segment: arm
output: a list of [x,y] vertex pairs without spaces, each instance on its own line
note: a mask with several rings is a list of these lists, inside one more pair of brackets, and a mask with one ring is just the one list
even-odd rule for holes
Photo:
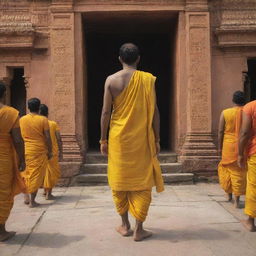
[[218,151],[219,155],[221,155],[223,144],[224,133],[225,125],[225,121],[223,111],[220,116],[219,124],[218,133]]
[[[111,114],[112,100],[112,96],[110,90],[110,82],[108,77],[105,83],[105,88],[104,95],[102,112],[101,117],[101,141],[106,141],[107,139],[107,131],[108,131]],[[103,143],[102,145],[101,143],[101,153],[105,155],[107,155],[107,143]]]
[[59,154],[60,162],[63,158],[63,146],[61,136],[59,131],[57,130],[55,133],[55,134],[57,141],[59,152]]
[[[153,119],[153,129],[155,137],[156,149],[156,154],[159,154],[160,150],[160,117],[159,110],[157,106],[157,102],[155,105],[155,107]],[[156,92],[155,94],[155,99],[156,97]]]
[[247,114],[243,112],[242,123],[242,125],[239,140],[239,152],[238,161],[238,165],[240,168],[244,167],[244,154],[245,148],[248,142],[250,137],[250,133],[252,124],[251,118],[249,118]]
[[48,151],[48,159],[51,159],[52,157],[52,143],[49,130],[45,130],[44,133],[45,138]]
[[11,135],[13,140],[14,146],[19,158],[19,170],[21,171],[25,170],[25,158],[24,147],[24,143],[23,139],[21,135],[21,132],[19,127],[15,128],[14,127],[11,131]]

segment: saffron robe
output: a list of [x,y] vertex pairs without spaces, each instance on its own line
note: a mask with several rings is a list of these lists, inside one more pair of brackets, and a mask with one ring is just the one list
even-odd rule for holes
[[3,106],[5,107],[0,108],[0,224],[5,224],[10,214],[11,208],[12,210],[15,195],[22,192],[26,192],[23,180],[22,180],[18,166],[16,153],[14,149],[13,144],[12,138],[10,133],[13,128],[19,128],[19,122],[18,111],[15,109],[7,106]]
[[245,214],[253,218],[256,218],[256,101],[252,101],[244,106],[243,110],[246,115],[251,119],[252,125],[251,132],[251,136],[248,147],[248,158],[247,165],[248,163],[247,184],[246,190],[245,209]]
[[235,108],[230,108],[223,111],[225,122],[224,136],[223,140],[222,157],[220,164],[219,162],[218,171],[220,184],[223,189],[226,193],[233,193],[237,196],[244,195],[246,188],[246,169],[239,168],[237,164],[238,150],[238,139],[241,125],[242,107],[233,107]]
[[36,192],[43,183],[47,165],[48,162],[47,153],[48,152],[45,140],[44,131],[49,130],[48,118],[39,115],[30,113],[20,119],[20,124],[22,136],[24,140],[25,144],[25,150],[26,170],[22,174],[25,180],[26,185],[28,193],[32,193]]
[[52,121],[49,120],[50,134],[52,142],[52,147],[53,157],[49,160],[47,165],[46,172],[44,180],[44,188],[51,189],[57,184],[58,180],[60,177],[60,170],[59,161],[58,156],[59,158],[59,152],[57,140],[56,135],[56,131],[60,131],[60,130],[56,122]]
[[156,78],[152,74],[140,71],[135,71],[128,85],[115,99],[113,103],[113,110],[110,125],[108,153],[108,180],[113,193],[113,197],[118,213],[122,214],[129,210],[132,215],[138,220],[142,222],[145,220],[151,200],[151,191],[153,186],[156,186],[157,192],[162,192],[164,188],[160,166],[156,154],[154,131],[152,125],[156,102],[154,87]]

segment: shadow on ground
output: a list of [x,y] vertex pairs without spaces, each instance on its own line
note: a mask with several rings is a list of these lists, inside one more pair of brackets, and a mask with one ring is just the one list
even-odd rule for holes
[[48,248],[61,248],[70,244],[81,240],[85,238],[85,236],[81,236],[77,235],[73,236],[69,236],[58,233],[33,233],[32,236],[28,237],[28,234],[17,234],[14,239],[9,241],[8,244],[12,245],[16,244],[20,244],[20,241],[25,241],[24,245],[27,246],[31,247]]
[[188,230],[189,229],[183,230],[171,230],[155,229],[151,228],[150,231],[153,231],[153,236],[149,239],[152,240],[167,240],[171,242],[176,243],[183,241],[202,240],[222,240],[230,238],[227,234],[221,231],[218,231],[214,229],[200,228],[202,229]]

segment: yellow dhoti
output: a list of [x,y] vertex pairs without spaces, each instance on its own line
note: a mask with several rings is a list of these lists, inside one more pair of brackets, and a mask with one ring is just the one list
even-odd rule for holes
[[122,215],[128,211],[138,220],[142,222],[144,222],[146,218],[151,201],[151,190],[147,190],[145,191],[112,191],[113,197],[113,199],[115,203],[117,211],[120,215]]
[[256,154],[253,155],[248,158],[247,164],[248,163],[247,182],[246,196],[245,209],[245,214],[253,218],[256,218]]
[[113,110],[110,127],[109,137],[108,176],[109,184],[113,192],[114,201],[116,202],[117,211],[121,214],[129,210],[133,216],[139,220],[144,221],[146,217],[151,199],[151,190],[154,185],[158,193],[164,190],[160,166],[156,156],[155,141],[152,125],[155,108],[155,93],[154,89],[155,77],[148,73],[139,71],[135,71],[129,84],[120,95],[115,98],[113,105]]
[[52,189],[57,183],[60,176],[60,169],[58,160],[58,156],[53,156],[52,159],[49,160],[47,165],[46,172],[44,179],[44,188],[48,189]]
[[244,195],[246,190],[246,169],[239,168],[237,164],[238,148],[238,138],[240,129],[242,108],[240,107],[235,107],[233,108],[227,109],[223,111],[225,122],[225,126],[223,143],[222,152],[222,158],[219,164],[218,169],[219,181],[222,188],[226,193],[232,193],[236,196]]
[[47,149],[44,136],[44,131],[49,130],[48,118],[33,114],[28,114],[20,119],[21,132],[25,143],[25,150],[26,170],[22,174],[23,178],[24,177],[28,193],[33,193],[37,191],[42,185],[43,187],[44,178],[48,161],[47,154]]
[[18,111],[12,108],[8,107],[3,107],[0,111],[0,224],[4,224],[8,218],[13,205],[15,195],[22,192],[25,192],[25,187],[19,172],[16,159],[15,151],[12,143],[12,139],[10,134],[11,128],[19,128],[18,115]]
[[48,189],[52,189],[57,183],[59,178],[60,178],[61,173],[60,172],[59,160],[58,156],[59,152],[58,145],[56,137],[56,132],[60,130],[56,122],[52,121],[49,120],[50,134],[52,142],[52,146],[53,156],[48,162],[46,170],[46,172],[44,180],[44,188]]

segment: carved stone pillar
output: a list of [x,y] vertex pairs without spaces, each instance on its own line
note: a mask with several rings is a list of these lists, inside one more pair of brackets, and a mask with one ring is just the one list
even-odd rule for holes
[[218,160],[216,148],[214,144],[211,131],[212,131],[211,94],[211,65],[210,42],[210,33],[209,14],[207,11],[197,12],[188,11],[186,14],[186,42],[187,64],[188,75],[187,88],[188,92],[187,103],[187,133],[184,145],[183,146],[180,159],[183,164],[184,170],[198,173],[210,173],[216,169]]
[[[53,112],[55,116],[54,118],[59,124],[61,128],[63,143],[64,163],[62,165],[62,174],[66,177],[70,177],[78,172],[79,167],[82,160],[80,149],[77,142],[76,136],[75,107],[75,55],[74,46],[75,48],[74,39],[74,14],[72,10],[72,5],[62,5],[60,2],[54,1],[51,10],[51,29],[50,36],[51,44],[52,82],[54,97]],[[71,1],[66,1],[70,3]]]

